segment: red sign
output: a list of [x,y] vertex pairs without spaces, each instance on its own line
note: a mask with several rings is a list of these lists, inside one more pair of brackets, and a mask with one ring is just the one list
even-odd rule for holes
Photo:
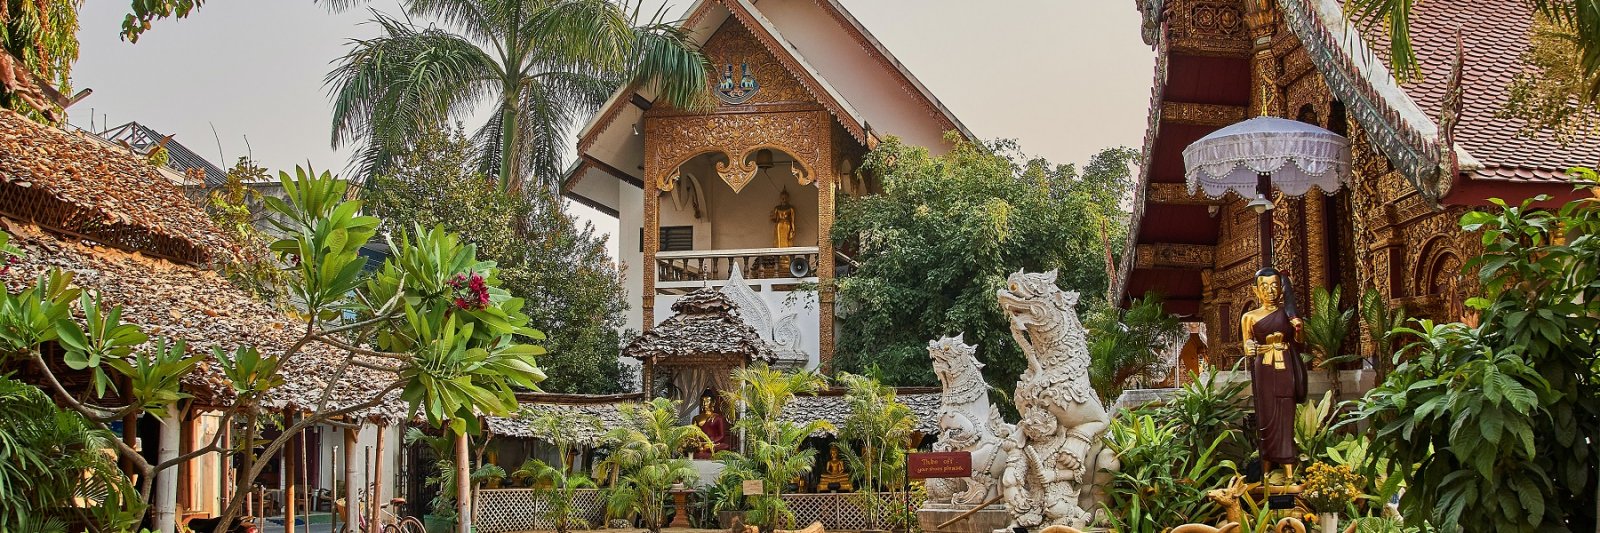
[[939,452],[913,453],[908,455],[908,474],[911,479],[968,477],[971,476],[971,453],[967,451],[956,451],[954,452]]

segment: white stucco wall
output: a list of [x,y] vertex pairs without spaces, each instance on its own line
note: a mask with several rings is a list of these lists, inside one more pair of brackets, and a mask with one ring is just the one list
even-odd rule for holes
[[[364,487],[371,482],[371,471],[379,461],[385,461],[382,481],[384,502],[397,495],[396,474],[399,468],[400,449],[402,445],[403,427],[396,425],[387,426],[381,433],[384,443],[383,458],[376,455],[377,440],[380,435],[377,425],[365,424],[358,433],[354,462],[357,472],[356,487]],[[343,428],[320,424],[319,465],[319,488],[334,489],[336,480],[342,488],[346,481],[344,477],[345,464]]]
[[[798,349],[807,354],[807,362],[804,368],[813,369],[819,366],[819,329],[820,313],[815,291],[794,291],[778,290],[769,283],[758,280],[750,280],[751,287],[767,304],[772,313],[771,318],[775,322],[786,319],[792,320],[798,327],[800,336]],[[658,295],[655,302],[655,319],[656,325],[672,316],[671,305],[681,297],[674,295]],[[713,282],[712,287],[722,288],[722,284]],[[770,341],[770,331],[763,334]]]

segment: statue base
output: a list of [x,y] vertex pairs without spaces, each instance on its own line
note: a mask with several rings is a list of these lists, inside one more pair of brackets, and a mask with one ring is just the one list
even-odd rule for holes
[[939,526],[970,511],[972,507],[949,506],[928,507],[918,510],[916,514],[920,528],[926,533],[991,533],[997,530],[1008,529],[1013,517],[1003,504],[996,504],[973,513],[965,518],[941,528]]

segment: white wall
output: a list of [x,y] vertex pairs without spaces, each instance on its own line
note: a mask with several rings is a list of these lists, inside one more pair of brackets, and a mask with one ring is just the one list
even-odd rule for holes
[[[383,429],[381,436],[384,440],[383,458],[376,455],[377,440],[380,436],[377,425],[364,424],[358,433],[354,461],[357,477],[355,481],[358,488],[364,487],[371,482],[371,471],[380,460],[384,462],[384,475],[382,481],[384,503],[397,494],[396,473],[399,468],[400,449],[402,445],[403,427],[398,425],[389,425]],[[321,432],[319,451],[319,488],[333,489],[336,479],[341,487],[345,484],[344,474],[345,466],[343,428],[327,425],[318,425]]]
[[[752,287],[767,303],[772,312],[772,318],[775,322],[791,315],[800,332],[799,349],[807,354],[806,368],[813,369],[819,367],[819,334],[820,312],[815,291],[792,291],[774,290],[771,285],[760,280],[750,280]],[[681,296],[669,295],[657,295],[655,303],[655,319],[656,325],[672,316],[671,305],[678,300]],[[720,284],[713,284],[714,287],[721,288]]]

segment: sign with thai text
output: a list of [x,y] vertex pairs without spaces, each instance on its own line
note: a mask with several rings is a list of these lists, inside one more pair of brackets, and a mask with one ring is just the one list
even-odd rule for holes
[[965,477],[971,476],[971,454],[967,451],[955,451],[953,452],[937,452],[913,453],[908,455],[908,473],[910,478],[916,479]]
[[751,480],[744,480],[742,483],[742,494],[745,496],[756,496],[764,494],[764,481],[756,478]]

